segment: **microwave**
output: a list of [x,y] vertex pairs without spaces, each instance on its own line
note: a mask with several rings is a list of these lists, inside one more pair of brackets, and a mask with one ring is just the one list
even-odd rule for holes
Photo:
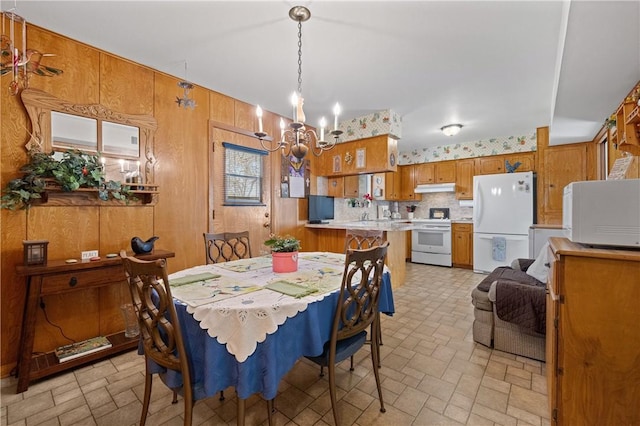
[[640,248],[640,179],[627,179],[623,180],[585,181],[569,183],[564,189],[563,198],[563,227],[567,238],[574,242],[591,245],[619,246]]

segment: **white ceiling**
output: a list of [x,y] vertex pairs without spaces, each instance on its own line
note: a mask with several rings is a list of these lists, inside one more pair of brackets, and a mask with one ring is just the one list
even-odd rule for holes
[[[297,24],[288,17],[289,8],[299,4],[309,7],[312,17],[303,24],[303,90],[307,122],[315,126],[322,114],[330,118],[332,105],[338,100],[343,108],[343,120],[391,108],[403,117],[401,152],[431,146],[534,133],[536,127],[551,126],[551,144],[590,141],[640,77],[640,1],[253,1],[48,1],[2,0],[0,6],[4,10],[14,9],[31,23],[236,98],[286,116],[291,116],[289,98],[297,85]],[[465,126],[456,137],[443,136],[438,128],[451,123],[460,123]]]

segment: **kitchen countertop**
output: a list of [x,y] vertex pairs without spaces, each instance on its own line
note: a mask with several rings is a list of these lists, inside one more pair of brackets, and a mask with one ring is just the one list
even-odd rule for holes
[[[374,220],[354,221],[331,221],[330,223],[322,224],[305,224],[305,227],[309,228],[332,229],[339,229],[356,228],[366,230],[380,230],[389,232],[398,231],[407,231],[422,228],[424,224],[424,219],[416,218],[412,220],[404,219]],[[472,220],[462,219],[452,220],[451,223],[473,223]]]

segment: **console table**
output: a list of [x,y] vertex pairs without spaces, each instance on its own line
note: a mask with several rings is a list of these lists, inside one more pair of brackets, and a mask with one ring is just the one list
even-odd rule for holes
[[[135,348],[138,344],[139,338],[126,338],[123,331],[106,336],[112,344],[110,348],[62,363],[59,362],[53,351],[33,356],[33,349],[35,334],[36,316],[39,300],[43,296],[79,291],[97,287],[121,284],[126,280],[121,258],[115,258],[69,264],[62,260],[54,260],[40,266],[26,266],[20,265],[16,267],[17,274],[26,278],[27,295],[25,303],[19,349],[17,371],[18,382],[17,393],[27,391],[30,381],[44,377],[130,349]],[[151,260],[174,257],[176,253],[157,249],[149,254],[135,256],[143,260]]]

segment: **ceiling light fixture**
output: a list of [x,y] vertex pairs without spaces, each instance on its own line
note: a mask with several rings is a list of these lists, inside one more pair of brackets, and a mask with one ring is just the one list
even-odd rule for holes
[[176,101],[174,101],[178,104],[178,108],[183,106],[186,110],[188,108],[193,109],[197,106],[195,99],[189,97],[190,91],[194,88],[193,84],[186,80],[187,78],[187,63],[185,59],[185,80],[177,83],[178,86],[183,89],[183,97],[176,97]]
[[453,136],[458,134],[463,126],[464,125],[458,124],[449,124],[451,125],[442,126],[440,130],[447,136]]
[[293,121],[286,130],[284,119],[280,118],[280,140],[273,145],[268,139],[269,147],[265,143],[265,139],[268,135],[263,130],[262,116],[263,112],[259,105],[256,109],[259,131],[254,133],[259,139],[263,148],[268,151],[274,152],[281,148],[284,155],[292,154],[299,159],[304,158],[309,150],[318,157],[324,151],[332,149],[338,141],[339,137],[343,132],[338,129],[338,117],[341,111],[338,102],[334,107],[334,128],[329,132],[334,140],[328,142],[324,140],[327,122],[323,116],[320,121],[320,138],[313,129],[306,129],[305,124],[305,115],[303,111],[302,82],[302,23],[308,20],[311,15],[309,9],[303,6],[295,6],[289,10],[289,17],[298,23],[298,82],[297,91],[292,95],[291,100],[293,108]]

